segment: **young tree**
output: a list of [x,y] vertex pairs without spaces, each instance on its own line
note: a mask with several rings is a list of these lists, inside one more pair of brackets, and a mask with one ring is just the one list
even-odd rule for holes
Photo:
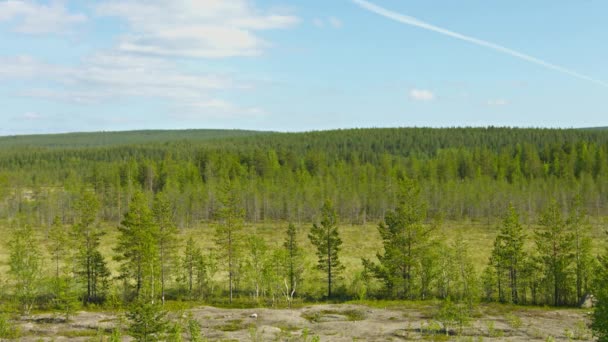
[[472,307],[473,303],[478,297],[479,291],[478,280],[473,263],[469,254],[469,247],[462,234],[458,234],[452,245],[451,251],[452,251],[453,264],[455,268],[453,283],[453,295],[455,298],[463,300]]
[[342,272],[344,268],[339,259],[339,254],[342,243],[339,233],[337,223],[337,214],[330,200],[326,200],[321,210],[321,220],[320,224],[313,224],[312,228],[308,236],[311,242],[317,249],[316,253],[318,257],[318,263],[317,268],[326,273],[327,280],[328,298],[332,298],[332,284],[336,277]]
[[568,281],[571,276],[571,268],[573,260],[573,237],[562,217],[561,208],[554,200],[545,210],[542,214],[539,223],[542,228],[536,232],[536,247],[543,267],[545,283],[550,290],[547,294],[552,300],[555,306],[565,304],[568,290]]
[[100,204],[95,194],[90,191],[84,191],[76,203],[77,220],[72,229],[72,237],[78,249],[76,255],[76,259],[77,269],[76,274],[81,276],[86,284],[86,294],[83,299],[83,303],[95,303],[103,300],[104,293],[103,288],[97,286],[104,283],[109,275],[109,271],[103,258],[98,250],[100,243],[100,239],[103,233],[97,221]]
[[182,275],[179,278],[180,282],[185,283],[187,288],[190,299],[194,298],[195,294],[199,296],[203,294],[205,288],[208,280],[207,269],[207,264],[200,248],[196,244],[191,235],[186,242],[183,256],[181,259],[181,267],[183,271]]
[[132,304],[127,316],[131,323],[128,329],[129,334],[137,341],[141,342],[164,341],[164,334],[169,326],[166,317],[166,312],[163,311],[161,305],[150,302],[146,300],[138,300]]
[[239,265],[239,257],[241,238],[240,233],[244,225],[245,210],[241,207],[237,188],[232,184],[227,184],[223,190],[220,199],[222,205],[218,213],[219,224],[216,229],[216,234],[215,241],[219,251],[219,254],[226,264],[228,273],[230,299],[230,303],[232,303],[235,284],[236,272]]
[[506,273],[508,280],[508,286],[510,289],[510,303],[519,304],[519,296],[518,291],[519,287],[518,280],[519,273],[522,267],[522,262],[524,258],[524,253],[523,249],[525,237],[522,226],[520,223],[518,214],[513,206],[509,205],[508,211],[503,220],[501,229],[495,240],[490,264],[495,268],[499,297],[501,301],[504,299],[502,284],[503,277]]
[[55,279],[58,280],[62,274],[60,267],[68,256],[70,249],[70,243],[68,231],[62,222],[60,217],[57,215],[54,219],[48,234],[48,251],[53,261],[55,270]]
[[379,264],[375,264],[367,260],[363,261],[365,267],[370,270],[377,278],[382,279],[390,295],[400,298],[411,298],[416,297],[412,291],[423,256],[427,253],[429,245],[429,239],[432,229],[423,225],[426,217],[426,204],[420,197],[420,188],[414,181],[407,179],[401,182],[400,187],[399,204],[395,210],[387,213],[383,222],[379,224],[378,229],[383,242],[384,254],[377,253]]
[[249,278],[254,288],[254,296],[255,300],[259,300],[260,294],[265,292],[266,275],[268,271],[267,262],[269,250],[268,246],[262,238],[254,235],[252,235],[247,240],[246,248],[248,253],[248,257],[245,266],[249,274]]
[[577,302],[581,300],[588,291],[593,267],[593,258],[591,252],[592,246],[592,242],[589,235],[590,227],[587,217],[587,212],[583,209],[580,196],[578,196],[573,200],[567,222],[568,228],[573,236],[574,260],[576,283],[576,288]]
[[161,300],[164,305],[165,301],[165,295],[166,281],[170,278],[172,270],[172,266],[175,257],[178,243],[177,232],[177,228],[173,219],[173,209],[170,202],[164,193],[160,193],[156,195],[153,205],[153,212],[154,222],[158,230],[158,246],[160,270]]
[[297,284],[301,282],[303,269],[301,257],[302,257],[302,252],[297,241],[297,231],[296,226],[290,223],[286,231],[287,235],[283,245],[287,253],[287,280],[288,286],[286,290],[291,295],[295,294]]
[[9,255],[9,272],[14,284],[14,294],[20,305],[23,313],[28,315],[33,307],[39,288],[39,283],[41,275],[41,254],[38,248],[38,243],[34,237],[34,233],[30,225],[17,222],[15,227],[12,232],[8,243]]
[[118,254],[115,259],[121,263],[120,271],[122,279],[135,282],[135,292],[136,296],[145,301],[149,301],[153,303],[157,295],[157,285],[160,272],[158,245],[158,238],[159,236],[158,227],[154,222],[153,216],[148,204],[146,196],[140,191],[136,191],[131,200],[128,211],[118,229],[120,233],[119,240],[115,250]]

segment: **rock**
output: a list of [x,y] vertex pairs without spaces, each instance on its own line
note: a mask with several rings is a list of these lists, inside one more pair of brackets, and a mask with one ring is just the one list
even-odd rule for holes
[[586,294],[581,300],[579,303],[579,307],[582,308],[590,308],[594,307],[597,301],[594,295],[592,294]]

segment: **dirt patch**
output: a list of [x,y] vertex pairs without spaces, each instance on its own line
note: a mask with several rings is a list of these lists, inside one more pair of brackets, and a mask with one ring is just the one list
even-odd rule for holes
[[[591,340],[591,334],[587,327],[589,314],[584,310],[573,309],[551,310],[536,308],[508,308],[495,305],[479,307],[478,312],[468,325],[461,330],[450,329],[447,336],[442,325],[432,319],[433,306],[408,307],[406,302],[403,307],[391,308],[380,308],[348,304],[315,305],[296,309],[223,309],[211,307],[202,307],[189,310],[192,318],[200,323],[204,337],[211,341],[311,341],[317,337],[322,341],[381,341],[474,339],[482,338],[486,341],[544,341],[552,338],[557,341],[582,340]],[[90,341],[111,331],[121,323],[121,317],[107,313],[78,312],[69,323],[50,315],[36,315],[16,321],[23,334],[19,341]],[[169,316],[175,319],[186,316],[173,313]]]

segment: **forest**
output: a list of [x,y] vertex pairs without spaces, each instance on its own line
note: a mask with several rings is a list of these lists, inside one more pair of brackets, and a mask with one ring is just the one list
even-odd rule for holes
[[601,129],[525,129],[490,127],[486,128],[416,128],[358,129],[295,133],[207,130],[108,132],[0,138],[0,229],[5,238],[0,250],[0,303],[0,338],[19,338],[10,334],[11,315],[50,311],[68,319],[78,310],[123,310],[128,324],[110,331],[102,340],[119,341],[124,333],[140,341],[165,340],[180,341],[184,329],[200,338],[202,328],[191,320],[183,327],[166,318],[174,304],[287,308],[313,302],[382,301],[440,301],[436,317],[446,334],[471,320],[479,303],[499,303],[520,306],[576,307],[592,296],[596,302],[590,325],[599,341],[608,340],[608,245],[605,232],[608,214],[608,131]]

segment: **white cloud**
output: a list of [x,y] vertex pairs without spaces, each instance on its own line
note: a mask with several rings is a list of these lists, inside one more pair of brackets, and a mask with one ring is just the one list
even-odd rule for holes
[[208,58],[219,58],[239,56],[253,56],[261,54],[270,44],[257,35],[256,31],[288,28],[298,23],[298,18],[288,14],[269,12],[262,12],[252,6],[248,0],[201,0],[197,1],[177,0],[152,0],[148,1],[124,0],[110,0],[100,4],[97,8],[97,14],[122,18],[129,24],[131,31],[120,38],[118,49],[122,51],[157,55]]
[[0,22],[9,22],[15,32],[30,34],[65,33],[72,31],[74,26],[87,22],[87,18],[84,14],[78,13],[70,13],[63,2],[59,1],[53,1],[49,4],[40,4],[33,1],[17,0],[0,1]]
[[26,79],[58,82],[64,86],[50,89],[34,87],[20,94],[29,96],[50,98],[88,103],[99,102],[105,99],[130,96],[163,98],[184,101],[191,99],[197,100],[207,97],[209,92],[219,90],[248,88],[243,82],[237,83],[230,75],[187,73],[180,71],[174,63],[160,58],[146,57],[112,53],[100,53],[85,60],[79,67],[68,67],[44,63],[28,56],[8,57],[0,58],[0,75],[4,79]]
[[497,107],[507,106],[509,103],[510,102],[504,99],[491,99],[486,102],[486,103],[488,106]]
[[418,89],[411,89],[409,93],[409,98],[416,101],[421,101],[426,102],[433,101],[435,98],[435,94],[432,92],[428,90]]
[[337,29],[339,29],[343,27],[343,22],[339,19],[337,17],[331,16],[330,17],[324,18],[314,18],[312,22],[315,27],[320,28],[331,27]]

